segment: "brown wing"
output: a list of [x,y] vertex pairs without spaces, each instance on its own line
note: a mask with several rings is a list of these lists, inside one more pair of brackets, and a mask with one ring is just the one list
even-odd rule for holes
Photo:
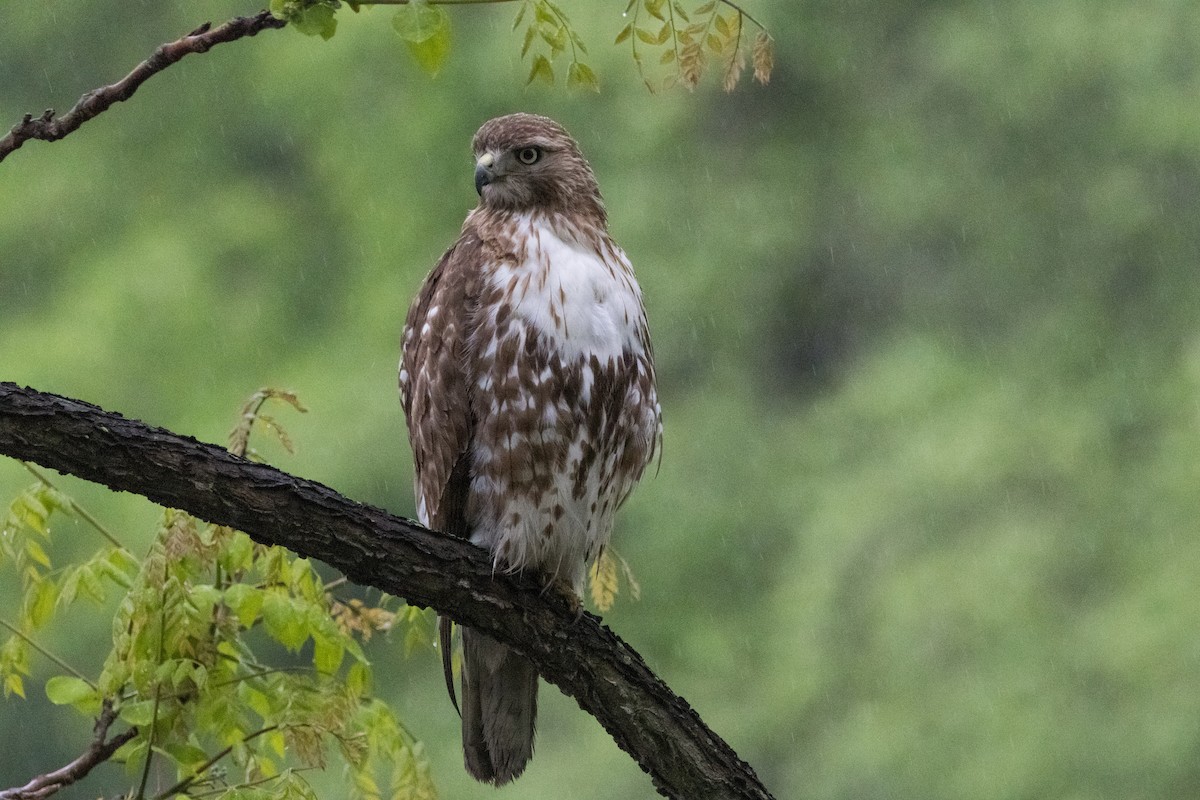
[[478,238],[467,232],[444,255],[427,278],[410,309],[403,334],[400,388],[414,461],[414,482],[423,523],[435,530],[466,538],[470,534],[465,516],[469,474],[469,451],[474,426],[471,414],[469,393],[470,379],[465,373],[467,347],[478,297],[481,249]]
[[[414,484],[423,523],[432,529],[467,539],[470,534],[466,513],[470,476],[470,446],[474,428],[469,395],[470,379],[465,371],[473,314],[478,304],[481,247],[477,236],[467,232],[445,253],[426,280],[410,308],[402,338],[400,390],[414,461]],[[439,633],[445,681],[452,702],[458,710],[452,675],[449,618],[439,617]]]

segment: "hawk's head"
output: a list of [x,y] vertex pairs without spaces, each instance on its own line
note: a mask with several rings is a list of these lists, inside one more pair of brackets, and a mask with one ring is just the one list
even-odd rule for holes
[[476,162],[475,183],[484,208],[511,211],[540,211],[597,215],[602,225],[605,217],[601,198],[594,174],[575,142],[563,127],[549,118],[525,113],[518,113],[492,119],[483,125],[472,140]]

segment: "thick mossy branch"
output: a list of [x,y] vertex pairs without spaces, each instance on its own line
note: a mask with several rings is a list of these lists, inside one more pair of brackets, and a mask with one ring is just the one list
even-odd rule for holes
[[303,556],[318,559],[344,572],[349,578],[425,606],[510,645],[534,661],[543,677],[577,700],[648,773],[663,796],[691,800],[771,797],[752,769],[646,666],[639,654],[590,614],[577,621],[567,599],[556,592],[546,592],[532,579],[495,574],[485,553],[465,542],[429,531],[414,523],[348,499],[325,486],[231,455],[227,450],[111,413],[86,403],[0,382],[0,454],[29,461],[183,510],[211,522],[240,529],[263,544],[284,546]]

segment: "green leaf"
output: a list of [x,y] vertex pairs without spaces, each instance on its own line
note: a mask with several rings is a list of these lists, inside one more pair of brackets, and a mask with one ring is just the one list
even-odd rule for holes
[[221,564],[227,572],[234,574],[242,572],[250,567],[253,559],[254,551],[254,543],[247,535],[241,532],[235,532],[227,544],[219,559]]
[[47,569],[51,569],[51,562],[49,557],[41,545],[34,539],[26,539],[24,548],[26,553],[36,562]]
[[346,686],[353,696],[358,697],[363,695],[370,689],[371,679],[371,673],[369,668],[365,663],[359,662],[353,662],[347,672],[346,679]]
[[200,584],[188,588],[187,602],[202,613],[208,615],[217,604],[221,601],[223,593],[220,589],[210,584]]
[[535,80],[552,85],[554,80],[553,69],[549,60],[543,55],[538,55],[534,60],[528,77],[526,83],[531,85]]
[[187,742],[173,741],[166,741],[161,746],[162,750],[180,765],[189,770],[193,770],[208,761],[210,757],[206,751],[195,745]]
[[568,88],[589,89],[596,92],[600,91],[598,79],[593,70],[584,63],[576,61],[570,64],[568,72],[567,83]]
[[330,39],[336,32],[337,22],[332,7],[325,5],[313,5],[300,10],[291,20],[292,27],[306,35],[318,35],[324,40]]
[[143,763],[148,751],[148,739],[139,735],[124,744],[115,751],[111,760],[117,763],[124,763],[126,773],[130,775],[137,773]]
[[633,31],[633,24],[629,23],[622,29],[614,40],[613,44],[620,44],[629,38]]
[[104,573],[119,586],[125,589],[129,589],[138,571],[139,565],[135,557],[127,551],[121,548],[113,548],[104,559]]
[[537,33],[537,28],[532,25],[527,28],[520,53],[521,57],[524,58],[528,51]]
[[313,662],[314,666],[319,673],[330,675],[335,674],[340,667],[345,655],[345,649],[338,641],[324,636],[316,636],[314,640],[314,649]]
[[27,619],[32,627],[38,628],[44,625],[52,616],[58,596],[57,588],[53,581],[47,579],[38,582],[31,595],[27,596],[29,603],[27,609]]
[[657,43],[657,39],[655,35],[649,31],[639,27],[634,29],[634,32],[638,39],[644,42],[644,43],[653,45]]
[[554,14],[549,5],[542,0],[535,6],[535,18],[538,22],[543,23],[549,26],[556,27],[559,25],[559,20]]
[[225,602],[238,618],[240,625],[244,628],[250,628],[258,617],[263,605],[263,591],[244,583],[236,583],[226,589],[224,595]]
[[269,697],[263,692],[252,686],[249,682],[243,681],[238,685],[237,692],[238,699],[246,706],[256,713],[265,721],[273,714]]
[[723,36],[727,38],[732,36],[732,29],[728,21],[724,17],[717,15],[714,20],[715,26],[718,32]]
[[56,705],[73,705],[91,698],[99,699],[95,689],[85,681],[77,677],[60,675],[48,679],[45,685],[45,692],[49,700]]
[[138,726],[148,726],[154,721],[154,700],[147,699],[123,704],[119,711],[119,718],[131,725]]
[[6,698],[11,694],[15,694],[23,699],[25,698],[24,686],[21,676],[14,673],[12,673],[5,676],[4,685],[4,694]]
[[265,594],[262,613],[266,629],[270,636],[290,650],[298,650],[308,637],[304,608],[300,608],[286,595],[279,591],[270,591]]
[[421,68],[432,75],[436,75],[444,63],[450,48],[450,17],[440,6],[432,6],[424,2],[413,2],[398,9],[393,19],[393,27],[407,45],[410,52]]

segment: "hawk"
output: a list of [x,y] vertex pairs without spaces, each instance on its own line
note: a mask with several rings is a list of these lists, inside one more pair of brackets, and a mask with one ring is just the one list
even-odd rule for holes
[[[660,447],[662,427],[649,334],[639,286],[626,254],[608,235],[606,211],[592,170],[567,130],[549,118],[521,113],[489,120],[473,136],[474,180],[480,204],[467,215],[459,237],[429,274],[409,310],[403,334],[399,386],[413,454],[418,517],[426,527],[467,539],[490,552],[497,571],[534,571],[546,584],[564,584],[580,595],[588,563],[598,556],[610,537],[614,516]],[[474,630],[462,629],[462,737],[466,770],[478,780],[501,786],[519,776],[533,753],[538,677],[532,664],[514,651]],[[452,703],[456,699],[449,664],[449,620],[441,619],[443,662]]]

